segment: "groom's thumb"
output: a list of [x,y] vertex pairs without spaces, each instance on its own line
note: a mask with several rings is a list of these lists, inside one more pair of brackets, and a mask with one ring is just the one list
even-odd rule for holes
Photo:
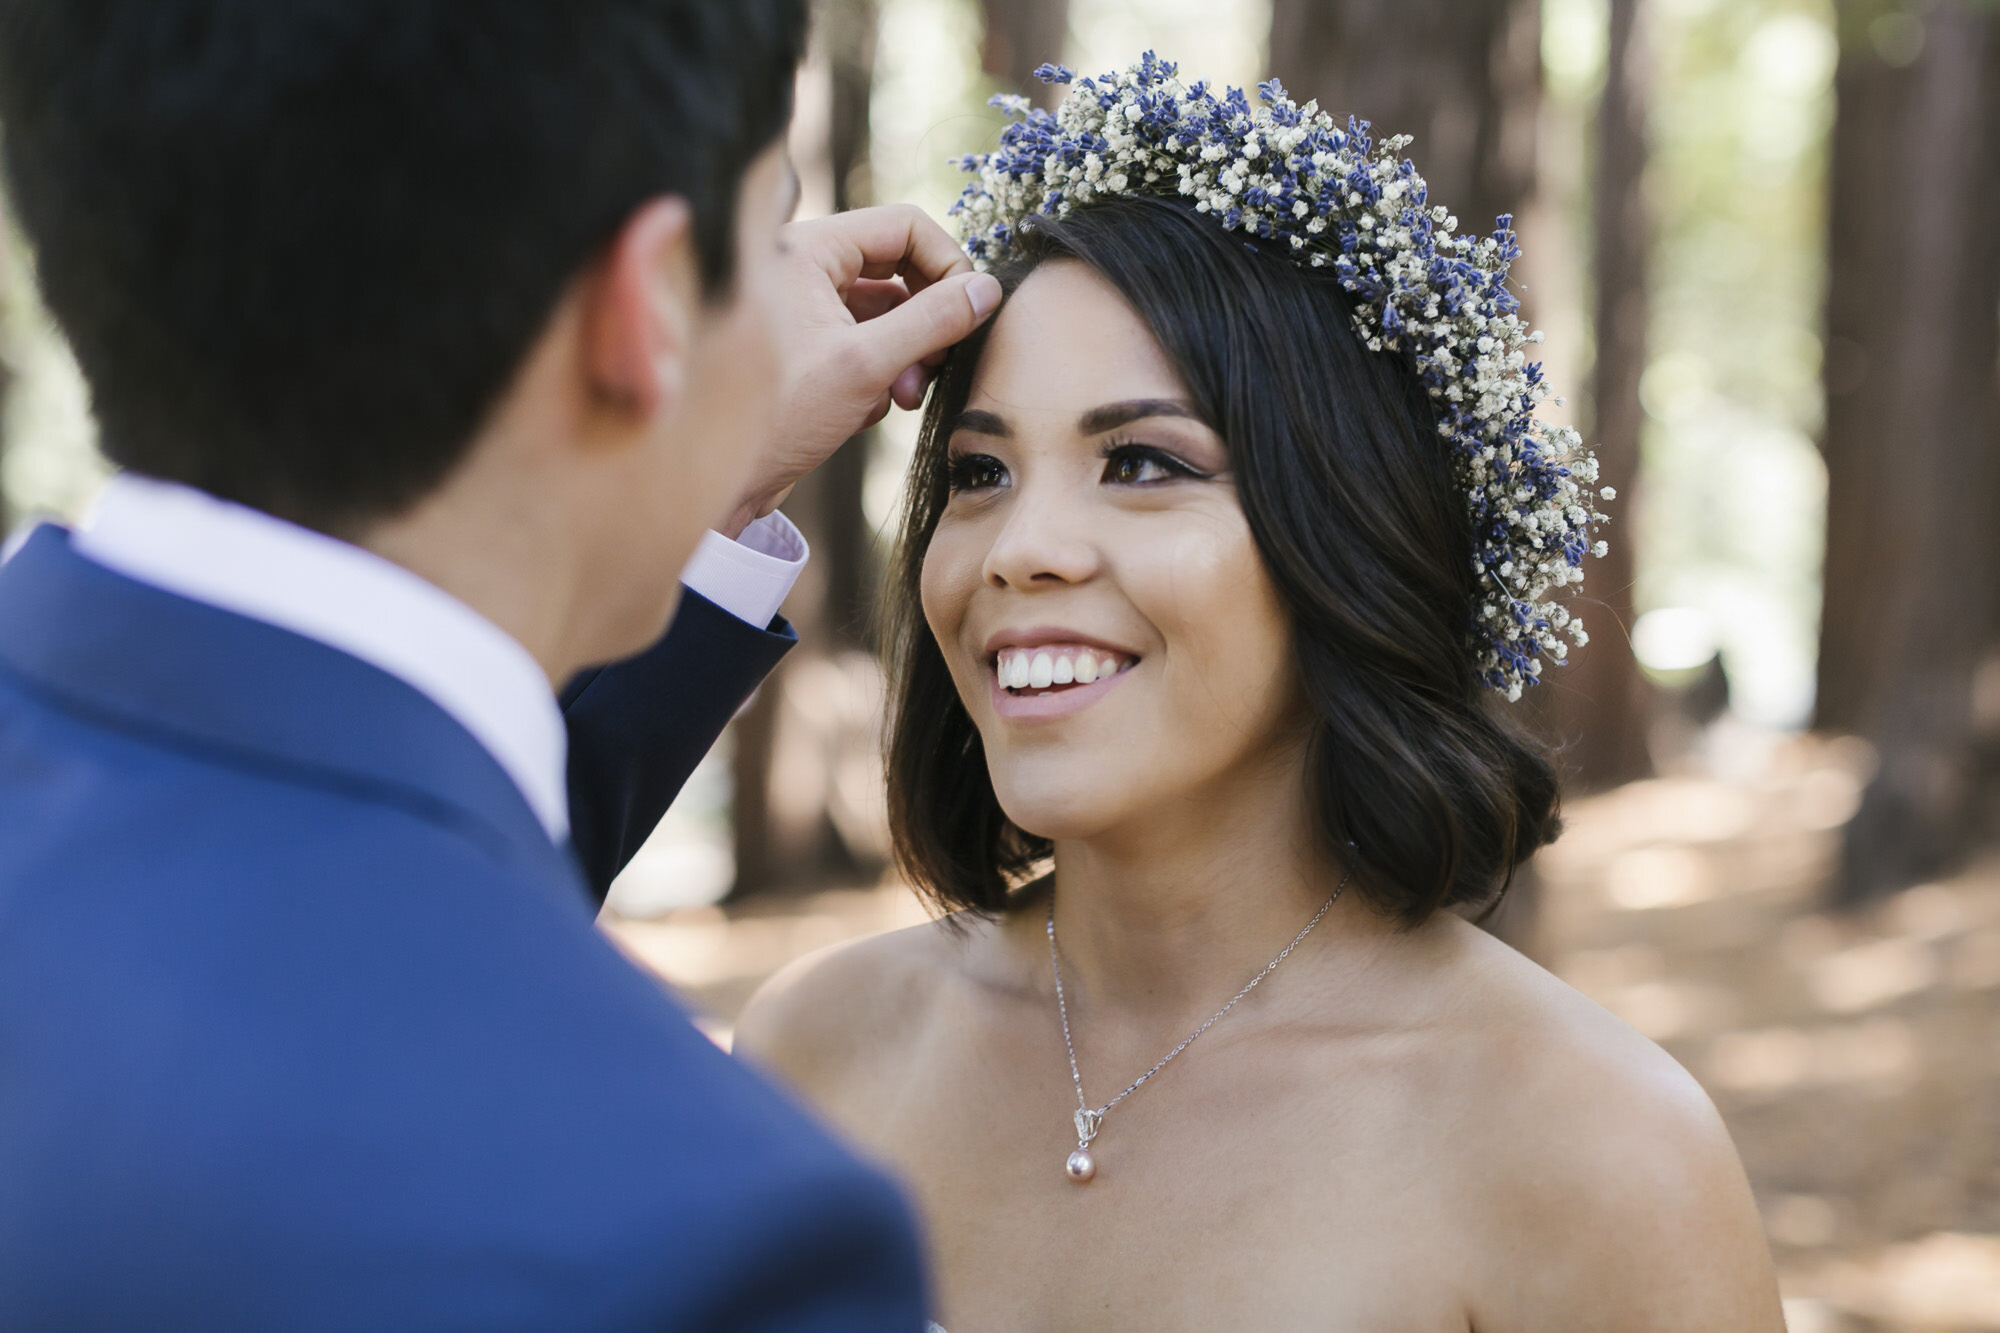
[[888,312],[857,325],[856,336],[861,340],[871,382],[886,388],[903,370],[959,342],[975,330],[1000,304],[1002,292],[999,282],[986,273],[973,273],[933,283]]

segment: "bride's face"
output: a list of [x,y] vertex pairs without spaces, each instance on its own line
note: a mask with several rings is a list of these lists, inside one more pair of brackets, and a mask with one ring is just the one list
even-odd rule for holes
[[999,315],[974,378],[965,411],[950,428],[952,493],[924,559],[922,585],[924,613],[981,736],[996,795],[1007,816],[1028,832],[1057,839],[1082,838],[1150,817],[1200,818],[1244,783],[1296,777],[1305,724],[1286,618],[1240,506],[1224,441],[1198,418],[1175,369],[1138,315],[1108,283],[1080,263],[1054,260],[1031,274]]

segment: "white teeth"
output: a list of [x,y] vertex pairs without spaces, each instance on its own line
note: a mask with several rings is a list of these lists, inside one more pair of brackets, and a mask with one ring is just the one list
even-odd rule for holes
[[1044,689],[1071,684],[1089,684],[1114,677],[1135,664],[1115,653],[1065,645],[1036,649],[1002,649],[997,653],[994,668],[999,685],[1010,690]]

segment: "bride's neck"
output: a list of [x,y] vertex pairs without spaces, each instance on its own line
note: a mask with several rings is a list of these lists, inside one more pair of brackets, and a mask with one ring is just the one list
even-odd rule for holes
[[[1295,770],[1205,793],[1098,837],[1057,843],[1054,908],[1066,983],[1092,1006],[1149,1011],[1201,1007],[1228,997],[1290,941],[1332,893],[1343,871],[1316,831],[1300,775]],[[1358,904],[1341,903],[1318,928],[1332,934]]]

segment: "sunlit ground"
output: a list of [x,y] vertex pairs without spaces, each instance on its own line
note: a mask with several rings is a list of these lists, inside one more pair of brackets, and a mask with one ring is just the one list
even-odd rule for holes
[[[1703,1081],[1724,1113],[1747,1162],[1781,1268],[1792,1333],[2000,1330],[2000,857],[1852,918],[1814,910],[1841,823],[1852,813],[1864,757],[1840,745],[1802,739],[1775,743],[1721,735],[1706,768],[1726,775],[1643,782],[1573,804],[1566,837],[1543,858],[1542,953],[1558,973],[1661,1043]],[[630,951],[683,990],[720,1041],[755,984],[791,958],[847,938],[919,922],[925,914],[904,889],[891,885],[607,924]]]

